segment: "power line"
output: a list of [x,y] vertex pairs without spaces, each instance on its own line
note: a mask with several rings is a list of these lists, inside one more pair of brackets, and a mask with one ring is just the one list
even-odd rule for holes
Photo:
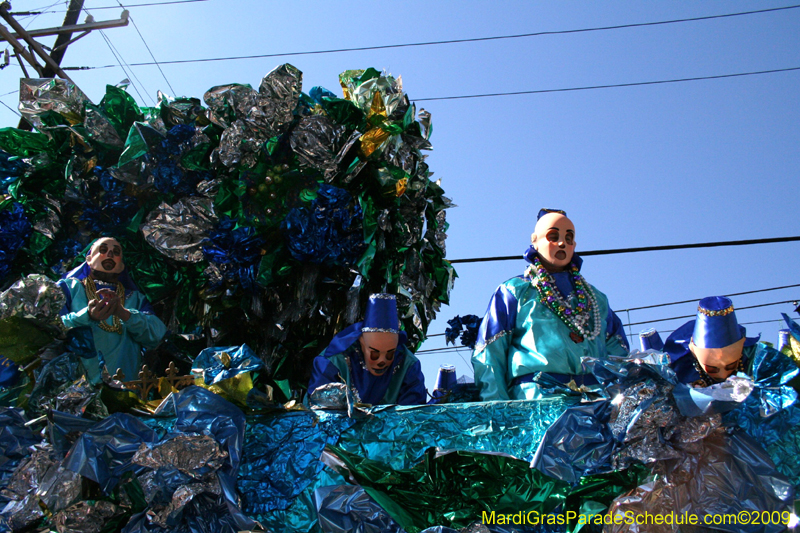
[[718,79],[758,75],[784,72],[800,70],[800,67],[790,67],[788,68],[748,72],[697,77],[639,82],[577,87],[553,89],[549,89],[480,94],[455,96],[437,97],[414,99],[415,102],[467,99],[506,96],[538,94],[577,91],[614,88],[652,85]]
[[[129,64],[127,64],[106,35],[104,31],[100,30],[101,35],[107,44],[112,53],[119,63],[118,65],[129,79],[134,89],[139,96],[141,102],[145,104],[145,99],[142,95],[137,86],[132,80],[134,79],[142,86],[142,90],[146,92],[143,85],[134,74]],[[122,64],[127,65],[128,69],[127,69]]]
[[[783,322],[785,321],[782,319],[776,319],[772,320],[765,320],[761,321],[743,322],[738,325],[748,325],[768,323]],[[659,330],[659,334],[664,333],[664,334],[673,332],[676,330],[665,330],[663,331]],[[635,337],[639,334],[630,333],[626,335],[629,337]]]
[[[698,302],[700,298],[687,300],[665,303],[639,307],[617,310],[613,311],[617,313],[648,309],[674,305],[681,304]],[[800,287],[800,284],[796,284],[792,285],[789,285],[764,289],[735,293],[724,295],[728,297],[759,293],[790,288]]]
[[[579,252],[581,256],[611,255],[613,254],[684,249],[729,246],[735,246],[800,241],[800,236],[787,237],[730,241],[725,241],[702,243],[645,247],[640,247],[620,249],[613,249]],[[483,258],[458,259],[450,260],[450,264],[514,260],[519,260],[523,258],[519,255],[513,256],[503,256]]]
[[16,110],[15,110],[9,106],[4,102],[0,100],[0,104],[1,104],[18,116],[23,116]]
[[[135,29],[142,41],[161,74],[164,79],[169,87],[171,91],[173,96],[177,96],[176,92],[167,78],[158,62],[155,58],[153,53],[150,48],[139,29],[133,17],[129,16],[129,20],[132,22]],[[125,8],[122,4],[118,2],[120,7]]]
[[[623,328],[625,326],[640,325],[673,320],[691,318],[693,318],[697,315],[683,315],[685,316],[680,316],[660,319],[650,320],[647,321],[623,324]],[[789,303],[796,304],[797,300],[786,300],[788,301],[772,302],[773,303],[760,304],[742,307],[737,307],[736,310],[741,310],[764,307],[783,304]]]
[[[164,5],[177,4],[191,3],[200,2],[205,2],[210,0],[174,0],[172,1],[160,2],[156,2],[136,4],[130,4],[124,7],[127,9],[133,7],[162,6]],[[101,7],[93,7],[90,9],[97,10],[114,9],[118,9],[119,6],[103,6]],[[62,11],[52,11],[51,13],[64,12]]]
[[[750,11],[707,16],[628,24],[587,28],[536,32],[520,34],[434,41],[360,47],[331,49],[300,52],[292,52],[211,58],[205,58],[189,60],[179,60],[163,62],[161,64],[168,64],[236,60],[324,54],[415,47],[488,41],[497,40],[525,38],[552,35],[580,33],[603,31],[671,24],[740,16],[800,8],[800,4],[788,6]],[[149,65],[153,63],[135,63],[131,66],[141,66]],[[88,68],[109,68],[105,66]]]

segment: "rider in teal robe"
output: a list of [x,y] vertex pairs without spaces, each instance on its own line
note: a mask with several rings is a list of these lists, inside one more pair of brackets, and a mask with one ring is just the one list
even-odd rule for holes
[[[476,382],[483,400],[535,399],[546,396],[538,382],[540,372],[565,385],[572,381],[577,385],[593,386],[597,382],[581,368],[582,357],[604,358],[608,355],[626,356],[629,351],[621,321],[611,310],[606,295],[586,283],[592,292],[590,300],[596,303],[596,309],[588,309],[589,317],[586,327],[592,334],[579,334],[543,302],[538,291],[533,284],[535,278],[530,271],[526,275],[513,278],[502,284],[493,295],[481,325],[472,360]],[[560,219],[550,216],[556,226],[563,223],[560,246],[554,241],[551,261],[560,263],[562,270],[574,266],[579,270],[583,259],[572,253],[574,228],[562,212]],[[575,274],[569,271],[559,271],[550,273],[560,294],[573,308],[577,307],[578,292],[575,286]],[[529,263],[541,262],[543,243],[538,252],[532,245],[524,256]],[[563,229],[572,230],[566,245],[562,242],[564,238]],[[558,229],[545,226],[545,231]]]
[[[86,262],[67,274],[59,283],[66,297],[66,303],[61,312],[61,320],[69,335],[68,345],[80,356],[89,380],[94,383],[100,382],[103,365],[112,375],[121,368],[126,380],[136,380],[141,369],[143,349],[153,349],[157,347],[167,332],[167,328],[155,314],[146,297],[138,289],[126,271],[120,254],[119,258],[106,258],[105,261],[116,261],[118,265],[115,269],[116,279],[100,279],[103,267],[99,262],[95,262],[96,271]],[[87,278],[92,278],[93,285],[99,293],[104,289],[110,292],[124,291],[124,310],[130,314],[126,320],[115,320],[113,315],[101,321],[92,318],[89,309],[89,298],[86,286]],[[107,331],[100,326],[102,322],[108,330],[118,323],[118,331]]]

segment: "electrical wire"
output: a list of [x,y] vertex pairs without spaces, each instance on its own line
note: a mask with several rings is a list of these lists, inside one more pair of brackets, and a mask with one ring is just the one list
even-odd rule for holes
[[[775,319],[771,320],[756,321],[748,322],[743,322],[738,325],[748,325],[768,323],[783,322],[785,321],[782,319]],[[662,330],[664,331],[659,330],[659,333],[671,333],[676,330]],[[638,334],[627,334],[628,337],[634,337],[638,336]]]
[[[132,16],[129,15],[128,19],[132,22],[135,29],[157,67],[159,71],[169,87],[171,92],[173,96],[177,96],[177,93],[171,85],[160,65],[156,59],[152,51],[144,38]],[[125,6],[118,2],[119,6],[125,9]]]
[[[118,53],[118,52],[108,37],[103,30],[99,30],[99,32],[105,41],[112,53],[119,63],[117,66],[123,69],[126,76],[131,82],[131,84],[139,97],[141,102],[145,102],[145,99],[137,86],[133,81],[135,79],[138,84],[142,86],[142,90],[147,94],[147,92],[141,82],[130,67]],[[123,65],[123,64],[127,66],[127,70]],[[151,97],[150,101],[154,101]]]
[[[582,257],[651,251],[659,251],[727,246],[736,246],[756,244],[781,243],[786,242],[800,241],[800,236],[789,237],[728,241],[674,245],[670,245],[616,249],[585,251],[578,252]],[[483,258],[455,259],[448,261],[452,264],[482,262],[513,260],[522,260],[522,255],[517,255],[513,256],[502,256]]]
[[[647,324],[668,321],[673,320],[691,318],[693,318],[697,315],[685,315],[682,316],[658,319],[644,321],[642,322],[636,322],[627,324],[623,324],[623,326],[627,326]],[[784,304],[789,303],[796,304],[797,300],[786,300],[788,301],[772,302],[773,303],[760,304],[736,308],[737,311],[746,309],[750,309],[770,306]]]
[[[726,14],[648,22],[577,29],[547,31],[519,34],[484,37],[421,42],[348,48],[331,49],[300,52],[293,52],[208,58],[185,60],[164,61],[160,64],[169,64],[237,60],[308,55],[313,55],[350,52],[402,48],[489,41],[496,40],[526,38],[551,35],[582,33],[623,29],[707,20],[756,14],[800,8],[800,4],[780,7]],[[145,66],[153,63],[135,63],[131,66]],[[104,66],[91,68],[108,68]]]
[[800,70],[800,67],[789,67],[787,68],[718,75],[651,81],[576,87],[567,88],[521,91],[454,96],[422,98],[414,99],[415,102],[484,98],[491,97],[525,95],[589,90],[654,85],[728,78],[759,75],[795,71]]
[[[693,299],[666,303],[618,310],[613,311],[616,313],[648,309],[674,305],[697,302],[701,298],[697,298]],[[800,287],[800,284],[796,284],[792,285],[789,285],[769,288],[723,295],[728,297],[746,295],[785,289]]]

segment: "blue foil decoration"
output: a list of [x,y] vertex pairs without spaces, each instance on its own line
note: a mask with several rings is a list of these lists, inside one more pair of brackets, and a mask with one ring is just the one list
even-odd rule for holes
[[466,315],[463,317],[457,316],[448,321],[449,328],[445,330],[446,344],[455,344],[456,339],[461,338],[461,345],[473,349],[477,340],[478,331],[481,323],[481,318],[476,315]]
[[311,207],[300,207],[291,209],[282,223],[281,227],[287,247],[294,258],[299,261],[347,266],[353,265],[361,256],[365,248],[362,224],[362,211],[359,205],[353,204],[351,195],[345,190],[322,183],[317,192],[317,196],[313,201]]
[[260,520],[265,514],[290,508],[297,497],[315,481],[323,468],[323,464],[319,459],[326,444],[334,444],[338,441],[340,433],[353,424],[354,420],[342,415],[319,413],[319,418],[311,411],[278,412],[273,416],[260,416],[249,420],[244,449],[244,455],[238,481],[238,488],[242,496],[244,512]]
[[224,216],[220,221],[216,229],[210,232],[208,239],[203,247],[203,251],[205,259],[219,268],[224,280],[234,285],[241,285],[244,290],[255,290],[258,271],[258,266],[261,259],[262,248],[265,244],[264,238],[258,235],[254,227],[236,227],[236,220]]
[[26,216],[22,205],[16,202],[12,202],[9,207],[0,211],[0,285],[2,285],[4,280],[8,277],[11,272],[12,266],[18,251],[25,245],[31,233],[31,225]]
[[[203,349],[195,359],[192,367],[192,371],[202,371],[205,383],[211,385],[240,374],[261,369],[264,365],[262,360],[246,345],[241,346],[215,347]],[[225,358],[222,353],[226,353],[230,360],[226,365],[224,362]]]
[[64,467],[98,483],[103,491],[108,495],[126,472],[141,473],[145,468],[133,464],[132,459],[136,451],[142,443],[154,443],[160,440],[156,432],[134,417],[124,413],[115,413],[84,432],[76,442],[63,461]]

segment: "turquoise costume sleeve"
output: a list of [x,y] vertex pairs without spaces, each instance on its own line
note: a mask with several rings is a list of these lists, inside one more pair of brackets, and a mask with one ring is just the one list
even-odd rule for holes
[[481,326],[472,360],[475,373],[475,380],[483,400],[536,399],[543,397],[541,389],[529,379],[539,372],[566,377],[581,375],[585,373],[580,360],[585,357],[604,358],[610,353],[622,355],[628,354],[621,339],[615,335],[608,337],[607,324],[609,309],[606,296],[591,285],[598,307],[596,316],[602,317],[599,334],[595,339],[572,340],[570,328],[544,304],[539,301],[538,293],[525,278],[517,277],[507,281],[495,292]]
[[490,302],[485,316],[480,325],[477,341],[472,359],[475,382],[479,387],[482,400],[510,400],[507,388],[507,366],[510,336],[514,329],[516,319],[517,303],[516,297],[504,284],[497,289]]
[[138,309],[132,308],[128,308],[131,315],[128,320],[124,322],[128,334],[134,342],[138,343],[146,349],[153,349],[158,346],[166,333],[167,329],[161,320],[155,315],[139,311]]

